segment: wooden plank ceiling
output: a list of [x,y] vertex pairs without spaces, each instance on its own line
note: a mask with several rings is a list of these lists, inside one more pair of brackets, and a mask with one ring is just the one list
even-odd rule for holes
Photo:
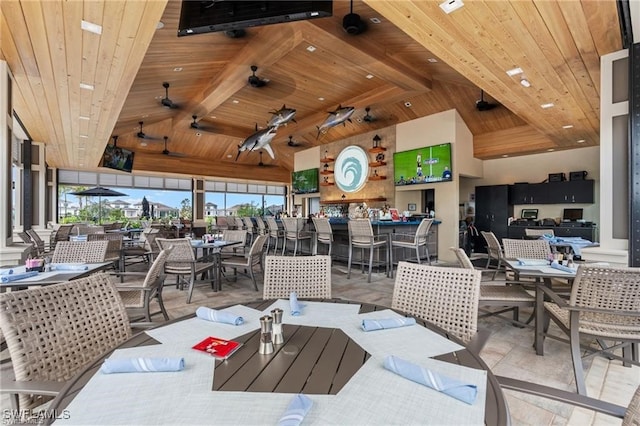
[[[353,8],[369,26],[359,36],[345,33],[341,18],[350,11],[348,1],[334,0],[334,17],[246,29],[246,36],[234,39],[222,33],[176,37],[181,0],[46,0],[2,0],[0,34],[2,58],[7,61],[15,77],[14,109],[33,140],[46,142],[51,167],[96,169],[105,146],[117,135],[117,145],[135,151],[134,170],[288,182],[295,152],[456,107],[474,136],[474,156],[485,159],[599,145],[599,56],[621,49],[615,0],[535,0],[471,0],[452,14],[445,14],[434,0],[355,0]],[[244,151],[236,161],[238,143],[272,118],[270,112],[284,106],[297,109],[296,122],[280,128],[272,144],[276,158]],[[356,107],[352,123],[333,128],[318,137],[317,126],[339,105]],[[258,67],[256,75],[269,82],[262,88],[248,85],[251,64]],[[495,109],[480,112],[476,107],[482,88],[486,102],[499,104]],[[82,20],[103,26],[101,35],[81,30]],[[179,108],[167,109],[160,104],[166,93],[162,82],[169,82],[168,96]],[[524,73],[510,78],[505,71],[519,66]],[[148,138],[139,139],[140,121]],[[193,114],[201,129],[191,128]],[[163,154],[165,135],[170,155]],[[520,84],[522,77],[531,83],[529,88]],[[554,103],[554,108],[542,109],[544,103]],[[367,107],[372,120],[364,120]]]

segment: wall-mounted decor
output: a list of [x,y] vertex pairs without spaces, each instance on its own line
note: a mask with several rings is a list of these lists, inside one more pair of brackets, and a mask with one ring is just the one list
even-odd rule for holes
[[369,170],[369,161],[368,156],[364,149],[359,146],[351,145],[342,150],[336,159],[334,167],[334,177],[336,185],[343,191],[349,193],[357,192],[364,186],[367,181]]
[[417,209],[417,205],[414,203],[409,203],[408,206],[408,210],[411,211],[416,211]]

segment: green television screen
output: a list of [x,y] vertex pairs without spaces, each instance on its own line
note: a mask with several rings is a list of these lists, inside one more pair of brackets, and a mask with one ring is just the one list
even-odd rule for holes
[[396,186],[400,186],[439,182],[446,182],[452,180],[452,166],[451,143],[443,144],[394,153],[393,161],[394,163],[394,182]]
[[292,188],[294,194],[299,194],[314,193],[319,192],[319,172],[318,168],[292,172]]

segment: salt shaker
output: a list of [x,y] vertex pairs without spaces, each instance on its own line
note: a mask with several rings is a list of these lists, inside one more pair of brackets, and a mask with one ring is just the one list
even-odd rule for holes
[[272,338],[272,332],[273,318],[270,316],[264,316],[260,318],[261,330],[259,349],[259,354],[271,354],[274,350]]
[[278,308],[271,311],[271,315],[273,319],[272,339],[274,344],[278,345],[284,343],[282,328],[282,322],[283,310]]

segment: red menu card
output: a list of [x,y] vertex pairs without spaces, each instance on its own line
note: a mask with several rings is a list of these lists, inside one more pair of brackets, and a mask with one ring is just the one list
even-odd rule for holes
[[242,346],[242,343],[210,336],[193,346],[193,349],[205,352],[219,359],[226,359]]

